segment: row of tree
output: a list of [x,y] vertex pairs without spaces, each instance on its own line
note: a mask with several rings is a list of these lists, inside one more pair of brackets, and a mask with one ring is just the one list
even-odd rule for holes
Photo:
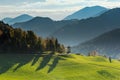
[[53,38],[48,38],[44,39],[41,37],[36,36],[36,34],[32,31],[23,31],[22,29],[18,28],[15,29],[6,24],[5,24],[2,22],[0,22],[0,52],[41,52],[48,51],[61,52],[59,53],[65,52],[65,48],[64,45],[60,44],[57,39],[52,37]]

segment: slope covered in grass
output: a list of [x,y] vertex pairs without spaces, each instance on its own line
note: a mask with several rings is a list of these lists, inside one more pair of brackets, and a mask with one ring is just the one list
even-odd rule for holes
[[99,57],[91,57],[76,55],[73,54],[69,55],[61,55],[61,56],[50,54],[45,55],[21,54],[23,55],[17,54],[12,55],[4,54],[0,54],[0,80],[120,80],[120,62],[116,60],[113,60],[110,64],[107,58]]

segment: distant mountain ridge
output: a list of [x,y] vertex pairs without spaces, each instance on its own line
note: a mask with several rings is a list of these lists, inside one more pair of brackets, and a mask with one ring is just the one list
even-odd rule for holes
[[68,16],[64,18],[64,20],[77,19],[81,20],[82,19],[86,19],[91,17],[95,17],[100,15],[108,10],[107,8],[99,6],[93,6],[91,7],[86,7]]
[[21,15],[20,15],[14,18],[4,18],[2,21],[10,25],[12,25],[16,23],[23,22],[27,21],[32,19],[33,17],[27,14],[23,14]]
[[118,29],[116,29],[105,33],[91,40],[85,42],[74,47],[73,48],[73,52],[79,52],[87,54],[92,51],[95,50],[102,54],[108,55],[114,57],[118,57],[119,54],[120,56],[120,28]]
[[54,21],[51,19],[47,17],[36,17],[28,21],[20,23],[15,23],[17,24],[11,25],[15,28],[21,28],[25,30],[30,30],[34,31],[37,35],[44,37],[50,37],[50,34],[55,32],[55,31],[68,24],[69,24],[73,23],[79,20],[66,20],[58,21]]
[[106,12],[105,12],[99,16],[95,17],[92,17],[87,19],[77,20],[67,20],[57,21],[53,21],[52,19],[45,17],[47,18],[43,17],[35,17],[30,20],[29,21],[16,23],[13,25],[12,26],[16,28],[21,28],[25,30],[33,30],[36,34],[41,36],[44,37],[55,37],[59,39],[61,43],[63,43],[67,45],[76,45],[80,43],[84,42],[93,38],[103,33],[120,27],[120,22],[119,24],[120,18],[120,8],[114,8],[116,9],[111,9]]
[[81,20],[76,23],[70,24],[72,25],[67,25],[58,30],[51,35],[57,38],[63,43],[67,45],[76,45],[80,43],[84,42],[98,36],[99,35],[105,32],[118,28],[120,28],[120,8],[116,8],[112,9],[104,13],[97,17],[85,19]]
[[2,21],[5,23],[8,23],[9,21],[13,19],[14,18],[7,17],[1,20]]

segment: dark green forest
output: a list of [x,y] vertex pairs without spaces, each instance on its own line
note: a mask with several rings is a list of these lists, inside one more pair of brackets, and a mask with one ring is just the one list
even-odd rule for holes
[[64,45],[60,44],[56,38],[50,37],[52,38],[47,38],[43,39],[42,37],[38,37],[33,31],[25,31],[19,28],[13,28],[7,24],[5,24],[2,22],[0,22],[0,53],[40,53],[46,51],[60,52],[61,53],[65,51],[65,49]]

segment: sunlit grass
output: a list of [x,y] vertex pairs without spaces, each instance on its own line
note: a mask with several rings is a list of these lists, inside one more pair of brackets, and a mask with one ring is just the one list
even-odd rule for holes
[[[23,56],[19,59],[11,59],[14,58],[10,56],[8,57],[7,57],[3,55],[0,56],[0,69],[1,70],[7,66],[6,64],[9,64],[10,67],[6,70],[0,74],[0,80],[120,80],[120,62],[116,60],[113,60],[112,63],[109,63],[108,59],[100,56],[94,57],[83,56],[79,55],[72,54],[70,55],[65,55],[61,56],[55,55],[46,55],[42,56],[38,55],[25,55]],[[10,59],[14,60],[18,60],[16,62],[12,61],[6,61],[8,60],[12,60]],[[22,63],[24,62],[24,59],[26,62],[27,63]],[[27,60],[24,58],[30,58]],[[22,55],[17,55],[17,57],[20,56]],[[5,62],[9,62],[9,63],[4,64],[6,63]],[[18,66],[21,64],[21,65],[19,68]],[[2,62],[4,62],[5,63],[1,63]],[[35,57],[30,57],[33,56]],[[21,62],[19,61],[22,60]],[[17,69],[15,68],[18,67]],[[16,57],[15,55],[14,57]]]

